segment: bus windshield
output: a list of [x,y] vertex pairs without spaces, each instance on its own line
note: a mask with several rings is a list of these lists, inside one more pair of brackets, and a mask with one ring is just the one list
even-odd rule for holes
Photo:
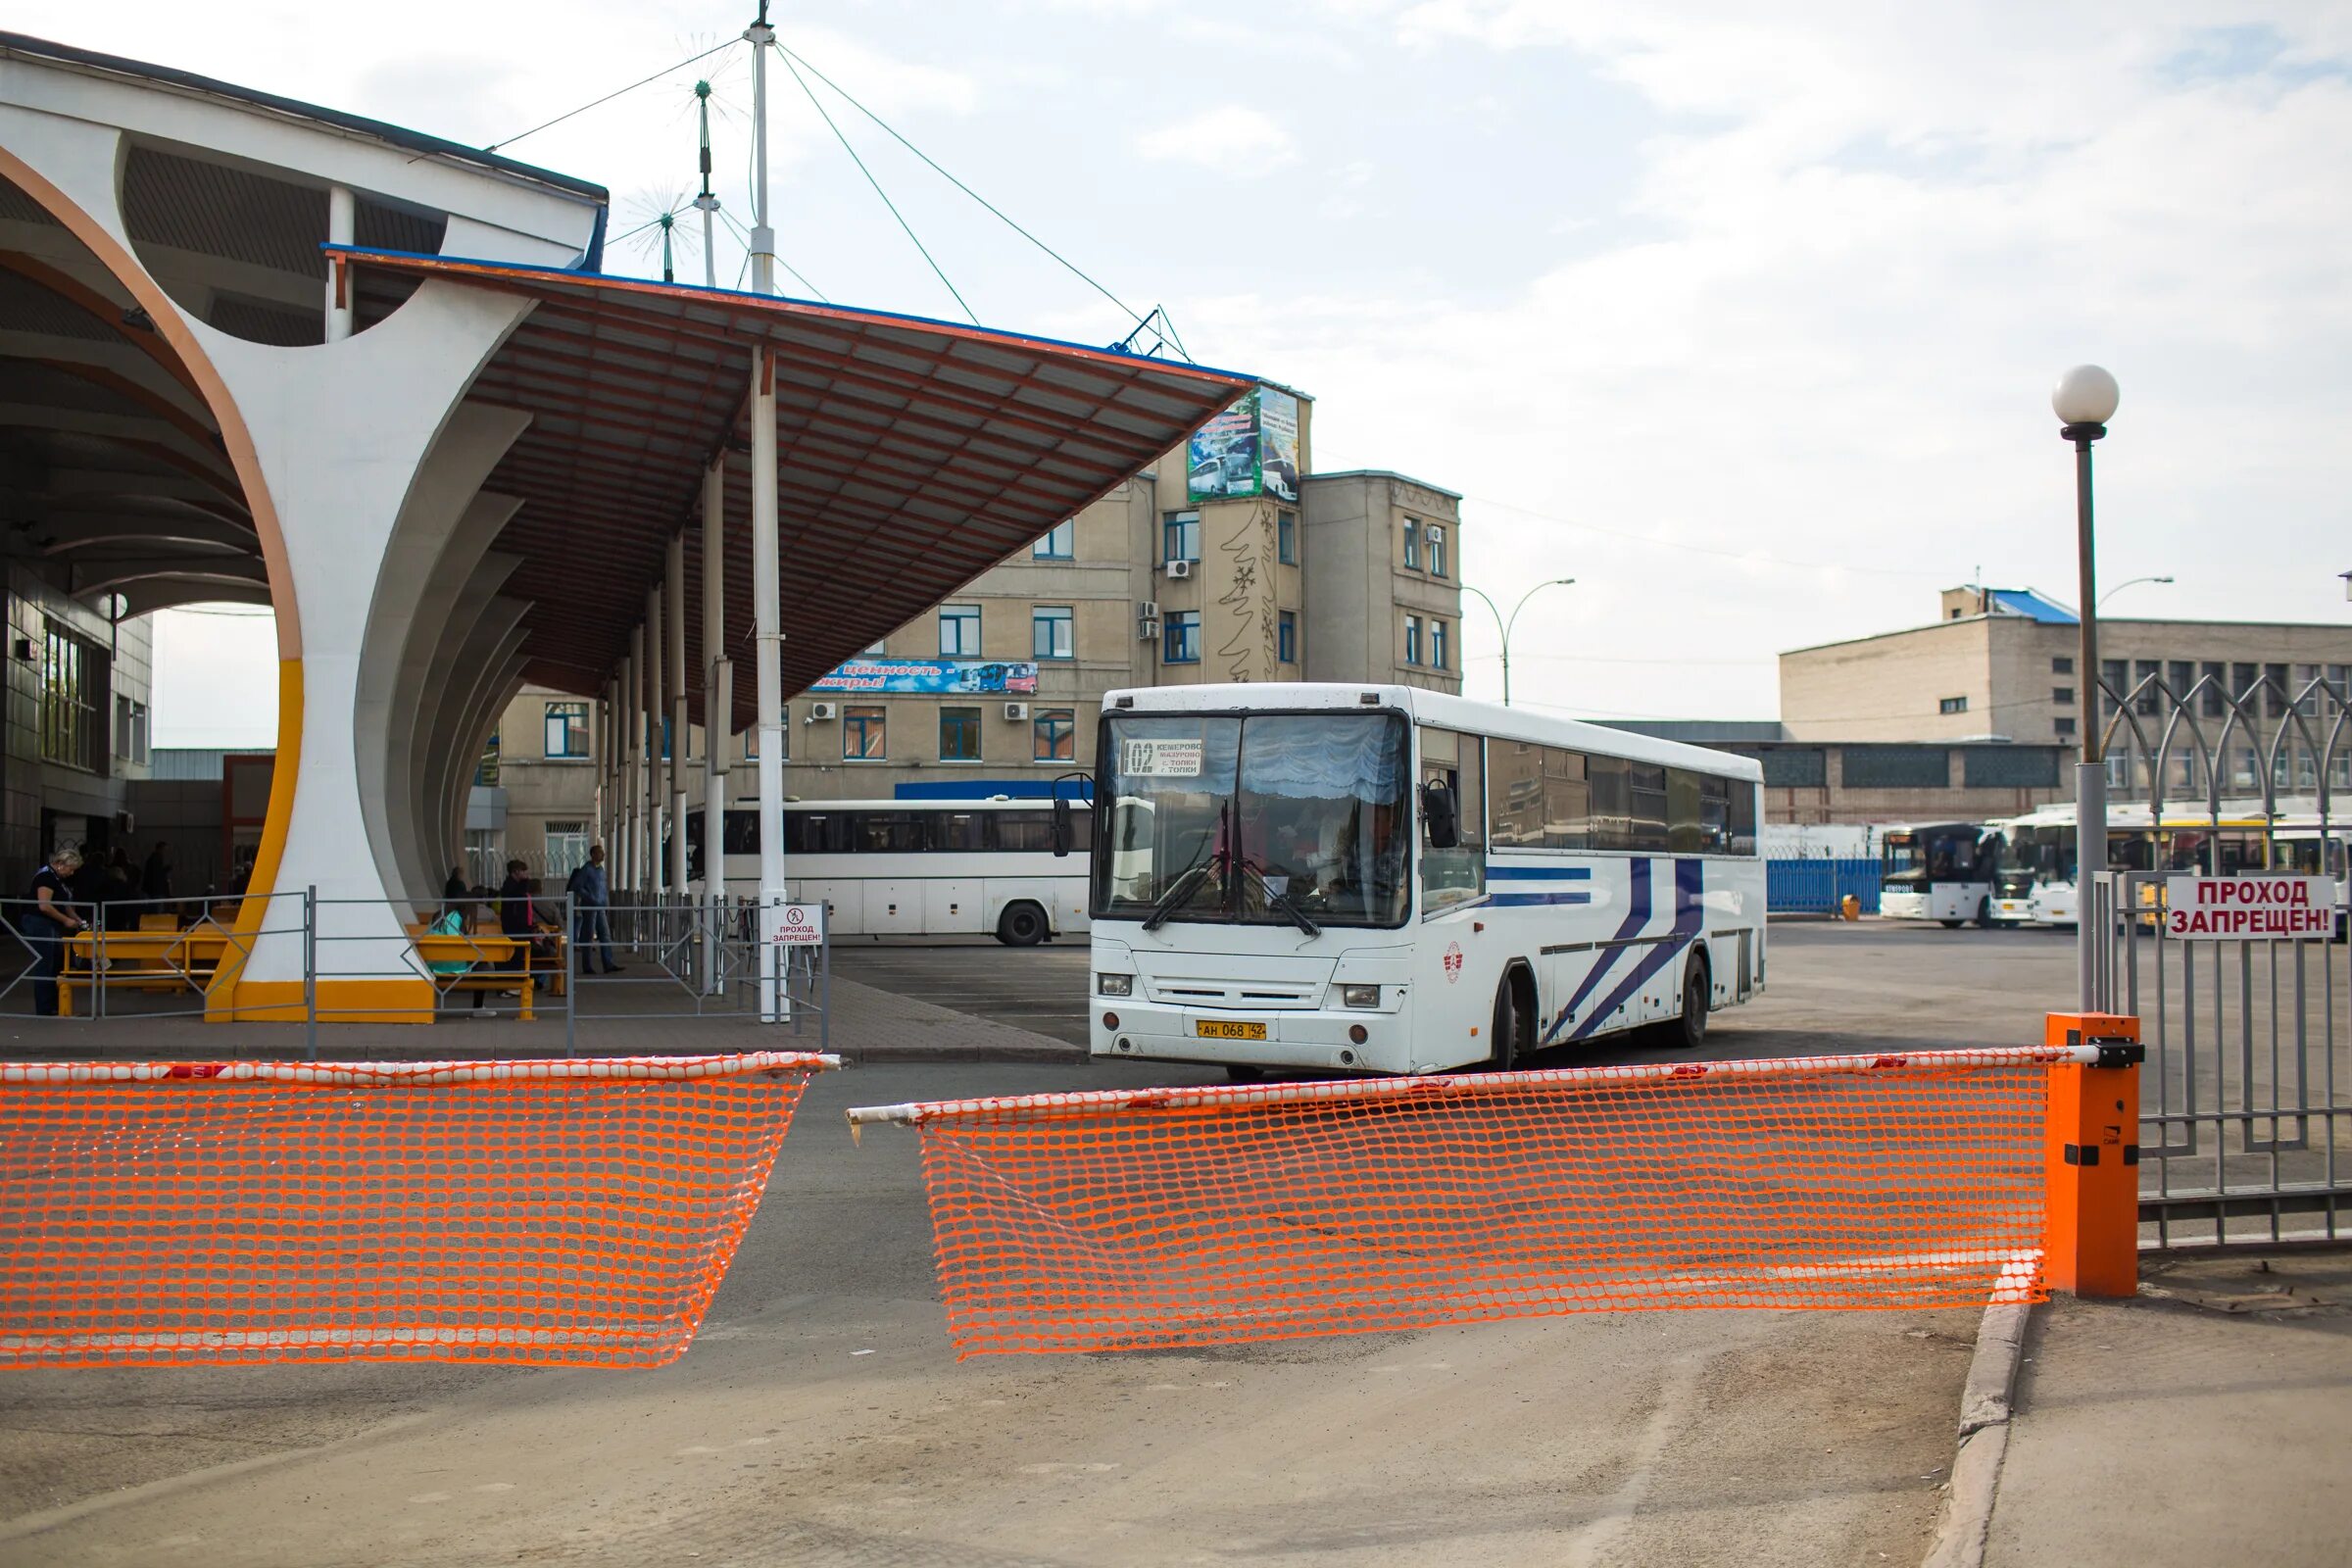
[[1108,815],[1095,846],[1093,907],[1097,918],[1368,926],[1400,926],[1409,905],[1410,772],[1406,726],[1398,713],[1114,714],[1106,721],[1096,799]]
[[1883,840],[1883,882],[1909,885],[1955,881],[1984,880],[1978,829],[1963,825],[1887,833]]

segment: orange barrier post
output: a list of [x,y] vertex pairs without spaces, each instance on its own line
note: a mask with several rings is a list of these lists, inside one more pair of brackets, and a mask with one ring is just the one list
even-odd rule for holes
[[749,1223],[808,1075],[839,1060],[816,1054],[764,1053],[702,1057],[426,1063],[124,1062],[0,1064],[0,1368],[346,1361],[459,1361],[611,1367],[661,1365],[686,1350]]
[[851,1123],[916,1126],[951,1335],[960,1354],[1163,1348],[1396,1330],[1593,1310],[1971,1307],[2046,1298],[2044,1137],[2051,1069],[2096,1058],[2094,1047],[2034,1047],[1305,1083],[1071,1093],[858,1108]]
[[2095,1050],[2096,1060],[2052,1068],[2045,1150],[2050,1238],[2047,1264],[2050,1287],[2086,1298],[2133,1297],[2137,1289],[2139,1065],[2144,1055],[2137,1017],[2101,1013],[2050,1013],[2045,1022],[2045,1046]]

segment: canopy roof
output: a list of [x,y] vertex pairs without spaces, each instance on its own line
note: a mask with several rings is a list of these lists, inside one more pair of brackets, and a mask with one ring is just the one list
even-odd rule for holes
[[[332,247],[328,253],[357,270],[362,320],[383,318],[423,278],[520,292],[539,301],[476,379],[471,398],[527,412],[532,419],[485,486],[523,501],[495,547],[523,560],[504,591],[528,602],[527,679],[559,689],[594,694],[624,653],[674,534],[687,537],[689,668],[701,668],[699,499],[703,470],[722,451],[727,455],[726,571],[729,656],[748,662],[752,625],[748,396],[756,347],[776,350],[785,687],[795,692],[1144,468],[1253,382],[1248,375],[1018,334],[757,294],[411,253]],[[736,724],[752,717],[751,681],[738,679]]]

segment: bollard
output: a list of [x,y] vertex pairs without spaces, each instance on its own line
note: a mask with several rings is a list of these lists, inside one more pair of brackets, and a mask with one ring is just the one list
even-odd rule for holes
[[2091,1298],[2127,1298],[2137,1294],[2139,1067],[2144,1055],[2137,1017],[2100,1013],[2049,1013],[2045,1022],[2045,1046],[2098,1046],[2101,1059],[2094,1065],[2064,1064],[2051,1068],[2045,1141],[2048,1242],[2046,1265],[2050,1288]]
[[1846,894],[1840,901],[1839,912],[1842,919],[1848,922],[1858,922],[1860,911],[1859,900],[1855,895]]

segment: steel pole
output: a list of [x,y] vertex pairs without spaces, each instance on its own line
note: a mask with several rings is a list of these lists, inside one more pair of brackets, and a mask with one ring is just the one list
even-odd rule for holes
[[[725,774],[732,734],[731,714],[722,692],[726,643],[724,587],[724,455],[714,460],[704,475],[702,506],[704,696],[704,788],[703,887],[705,898],[723,905],[727,890],[724,861]],[[714,994],[719,988],[720,936],[714,926],[705,936],[705,990]]]
[[750,234],[753,290],[763,295],[774,293],[774,240],[769,202],[768,125],[767,109],[767,49],[776,36],[766,18],[766,4],[762,1],[758,19],[742,35],[753,44],[754,102],[754,223]]
[[668,876],[669,888],[683,900],[688,882],[688,848],[686,832],[690,716],[686,663],[686,618],[685,541],[682,533],[672,536],[668,544],[665,566],[667,647],[665,662],[671,737],[671,759],[668,768],[670,840]]
[[2088,697],[2081,711],[2081,759],[2076,771],[2079,1006],[2084,1011],[2102,1010],[2105,1002],[2099,995],[2099,943],[2109,939],[2108,913],[2100,908],[2098,894],[2104,890],[2107,861],[2107,798],[2101,740],[2102,708],[2097,634],[2093,503],[2092,443],[2106,431],[2100,425],[2068,425],[2061,433],[2076,444],[2080,614],[2078,689]]
[[[776,909],[787,902],[782,814],[784,727],[781,663],[780,576],[777,419],[773,349],[762,344],[753,355],[751,414],[751,469],[758,745],[757,752],[760,860],[759,918],[754,940],[763,939]],[[761,967],[760,1020],[782,1022],[788,1002],[778,987],[773,963]]]

